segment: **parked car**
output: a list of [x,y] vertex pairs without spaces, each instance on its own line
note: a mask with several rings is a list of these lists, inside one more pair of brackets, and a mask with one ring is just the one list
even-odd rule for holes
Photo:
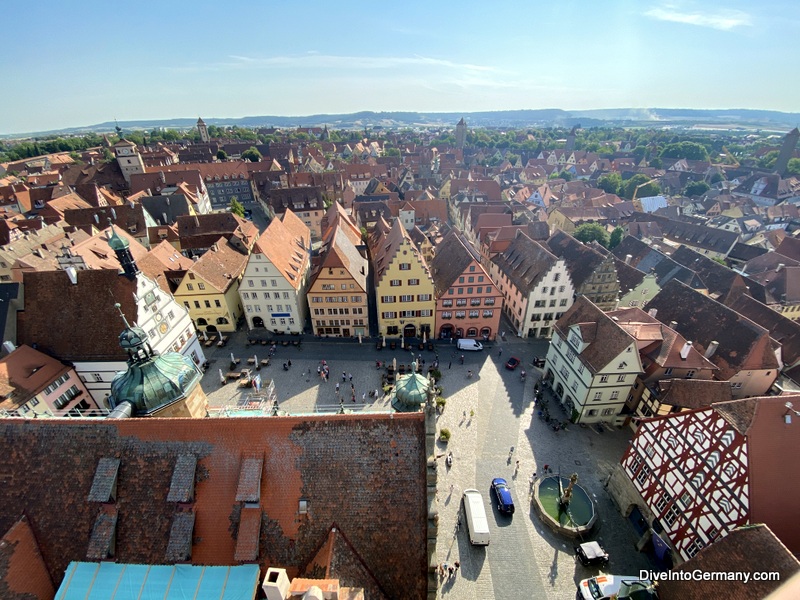
[[511,370],[515,370],[520,363],[520,359],[515,357],[511,357],[506,363],[505,365],[506,369]]
[[543,368],[545,365],[545,358],[541,358],[537,356],[534,356],[532,361],[532,365],[538,368]]
[[473,339],[459,339],[457,342],[457,349],[463,351],[479,351],[483,349],[483,345],[479,342]]
[[613,598],[617,600],[658,600],[658,595],[652,581],[640,579],[636,576],[603,575],[583,580],[578,584],[577,600],[609,600]]
[[496,478],[492,480],[491,486],[498,503],[497,506],[499,512],[511,515],[515,510],[514,504],[506,480],[502,478]]
[[592,566],[590,565],[604,566],[608,564],[609,556],[600,544],[596,541],[592,541],[581,544],[575,548],[576,554],[581,562],[585,566]]

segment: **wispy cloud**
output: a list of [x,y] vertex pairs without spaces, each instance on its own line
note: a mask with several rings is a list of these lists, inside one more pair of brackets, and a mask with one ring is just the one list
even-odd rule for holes
[[711,28],[724,31],[729,31],[739,27],[752,25],[751,16],[747,13],[737,10],[696,11],[686,10],[671,4],[666,4],[659,7],[652,8],[643,13],[648,17],[659,20]]
[[240,55],[230,55],[227,61],[204,64],[193,64],[171,68],[177,71],[215,71],[231,69],[324,69],[333,70],[342,69],[347,71],[385,69],[403,67],[417,67],[440,68],[474,73],[495,71],[494,67],[467,63],[460,63],[448,60],[418,55],[406,56],[354,56],[328,55],[315,52],[309,52],[304,54],[266,57],[256,57]]

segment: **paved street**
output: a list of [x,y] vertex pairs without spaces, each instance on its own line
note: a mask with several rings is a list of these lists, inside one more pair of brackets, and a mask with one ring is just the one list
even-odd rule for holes
[[[545,463],[565,474],[578,473],[581,484],[596,501],[600,521],[591,539],[599,539],[612,556],[608,572],[631,575],[649,566],[646,556],[635,552],[633,529],[615,509],[602,483],[621,456],[631,435],[628,431],[600,431],[570,425],[567,431],[554,432],[532,413],[533,386],[541,372],[530,366],[533,355],[545,356],[547,342],[507,339],[478,352],[464,352],[465,364],[461,366],[454,344],[437,344],[446,406],[438,425],[449,428],[453,435],[448,445],[439,444],[438,454],[454,453],[454,465],[448,470],[443,460],[439,460],[440,524],[438,546],[439,562],[461,561],[459,576],[442,584],[440,597],[457,599],[574,598],[577,582],[598,572],[576,563],[571,540],[560,538],[544,528],[528,504],[529,476],[535,471],[540,474]],[[375,366],[375,360],[411,363],[408,351],[376,350],[374,341],[315,340],[306,335],[300,348],[278,346],[270,366],[260,370],[262,378],[274,378],[281,410],[294,414],[336,411],[340,405],[334,388],[337,381],[346,395],[344,405],[347,410],[390,410],[385,400],[362,402],[362,395],[380,386],[380,373]],[[228,371],[231,351],[245,363],[248,356],[267,357],[268,346],[246,346],[246,332],[236,332],[226,347],[207,349],[207,357],[212,363],[202,382],[213,408],[222,406],[244,392],[232,382],[220,387],[218,370]],[[462,490],[473,487],[483,494],[493,540],[488,548],[471,547],[464,527],[454,536]],[[516,513],[511,519],[498,513],[490,496],[490,482],[494,476],[508,479],[516,505]],[[520,358],[529,375],[523,384],[519,369],[510,372],[502,366],[511,355]],[[322,383],[315,370],[323,358],[330,366],[331,379]],[[356,402],[351,401],[349,374],[353,374]],[[426,349],[420,356],[430,363],[436,355]],[[292,360],[290,372],[283,371],[282,363]],[[515,475],[515,461],[520,460],[520,471]],[[468,380],[468,369],[476,374]],[[559,411],[551,401],[551,411]],[[342,383],[343,370],[348,381]]]

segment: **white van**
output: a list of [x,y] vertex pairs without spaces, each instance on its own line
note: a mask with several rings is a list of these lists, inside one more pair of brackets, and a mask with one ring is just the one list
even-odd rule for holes
[[468,489],[464,491],[463,502],[467,525],[471,544],[476,545],[489,545],[490,541],[490,534],[482,496],[476,489]]
[[483,349],[483,345],[479,342],[473,339],[459,339],[457,342],[457,346],[458,350],[467,351],[479,351]]

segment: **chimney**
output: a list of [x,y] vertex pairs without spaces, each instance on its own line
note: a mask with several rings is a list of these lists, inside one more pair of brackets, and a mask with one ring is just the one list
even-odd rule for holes
[[659,309],[653,308],[652,308],[648,310],[648,315],[654,318],[656,318],[656,317],[658,310]]
[[166,212],[165,212],[163,213],[162,214],[163,224],[166,225],[168,224],[168,220]]
[[73,285],[77,285],[77,271],[74,266],[70,266],[65,269],[65,270],[70,280],[70,281]]
[[133,200],[129,200],[129,205],[132,210],[135,206],[135,204]]
[[670,321],[669,327],[671,328],[669,329],[675,330],[678,325],[678,322],[676,321]]
[[200,228],[200,224],[199,219],[197,213],[194,214],[194,218],[195,226],[198,228]]
[[267,600],[285,600],[288,596],[290,585],[290,581],[286,573],[285,569],[281,569],[270,567],[267,572],[262,582],[262,590],[265,595]]
[[117,217],[117,215],[115,210],[112,206],[111,210],[111,214],[113,219],[116,221]]
[[685,361],[689,354],[689,353],[692,348],[693,342],[691,341],[687,341],[684,345],[680,352],[681,359]]
[[13,352],[16,348],[16,347],[13,342],[9,341],[6,341],[2,343],[3,347],[9,354]]
[[705,359],[710,359],[716,351],[718,348],[719,344],[720,343],[716,341],[712,341],[709,345],[704,354]]
[[95,213],[94,218],[95,221],[98,225],[100,221],[99,218],[99,214]]
[[215,242],[213,245],[212,243],[211,250],[213,252],[217,252],[218,250],[218,246]]
[[627,254],[625,258],[625,264],[630,264],[631,258],[632,260],[632,255],[628,254]]
[[785,264],[783,263],[779,263],[776,269],[776,273],[781,271],[785,266]]

